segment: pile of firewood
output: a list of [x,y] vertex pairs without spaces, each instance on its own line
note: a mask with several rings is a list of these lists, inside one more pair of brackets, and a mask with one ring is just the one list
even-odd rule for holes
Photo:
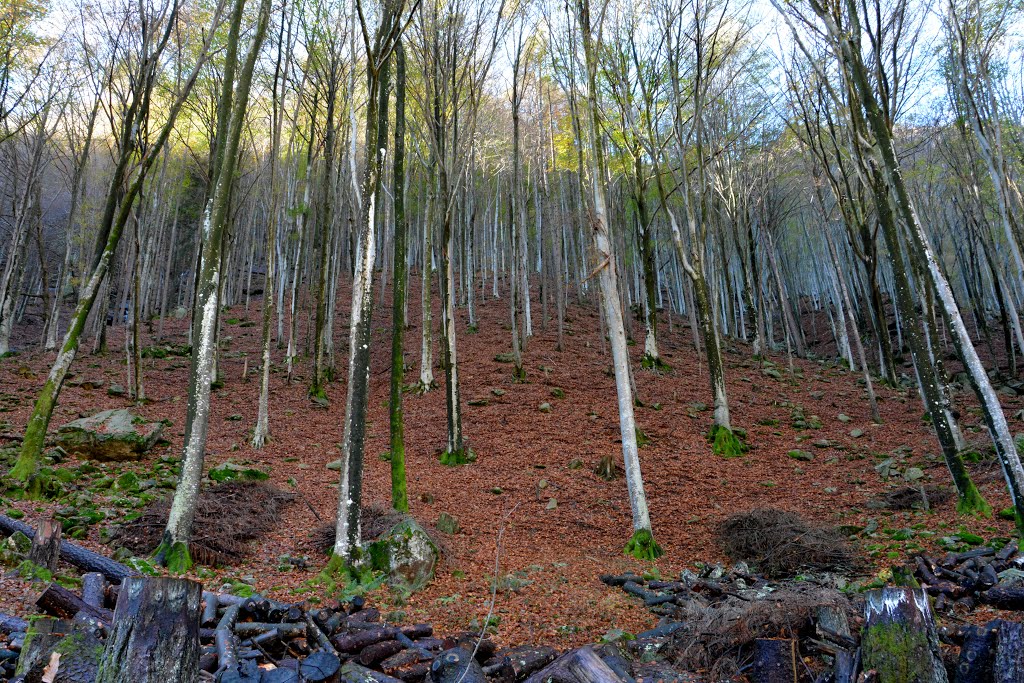
[[246,598],[203,591],[199,584],[185,579],[128,577],[119,585],[106,585],[101,574],[89,574],[82,596],[53,583],[42,592],[36,605],[55,618],[35,619],[31,624],[12,617],[0,617],[0,629],[8,634],[0,653],[5,680],[29,683],[86,683],[116,681],[139,683],[196,680],[230,683],[388,683],[432,681],[436,683],[538,683],[542,681],[628,683],[636,681],[621,667],[629,667],[614,648],[579,648],[561,656],[549,646],[524,646],[498,650],[492,640],[467,633],[458,637],[438,638],[429,624],[395,626],[382,622],[379,610],[366,606],[361,597],[313,610],[256,596]]
[[969,611],[980,604],[986,604],[998,609],[1013,610],[1024,610],[1024,554],[1019,553],[1017,542],[1010,542],[997,551],[994,547],[982,547],[959,553],[950,552],[940,559],[920,555],[914,558],[913,575],[933,598],[935,611],[944,612],[956,610]]
[[200,583],[185,579],[140,576],[132,569],[73,543],[60,541],[60,525],[43,523],[38,530],[0,514],[0,531],[9,534],[19,532],[33,539],[30,562],[54,570],[58,558],[84,570],[81,594],[52,582],[37,596],[36,605],[45,615],[31,620],[0,614],[0,683],[172,683],[205,680],[227,683],[421,683],[541,683],[636,683],[616,646],[583,647],[561,654],[549,646],[522,646],[499,650],[493,641],[474,633],[438,638],[429,624],[398,626],[383,622],[379,611],[358,598],[321,607],[284,603],[256,595],[248,597],[202,590]]

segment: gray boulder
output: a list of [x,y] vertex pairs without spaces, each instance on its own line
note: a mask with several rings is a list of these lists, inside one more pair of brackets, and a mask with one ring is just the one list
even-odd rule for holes
[[399,522],[389,531],[368,545],[368,552],[373,568],[386,574],[388,583],[392,588],[404,593],[411,593],[424,587],[433,577],[439,557],[438,547],[424,529],[411,518],[406,518]]
[[78,419],[61,426],[58,430],[57,439],[59,445],[68,452],[91,459],[105,461],[120,461],[137,460],[156,443],[162,433],[163,425],[158,422],[146,422],[127,409],[116,409],[103,411],[92,416]]

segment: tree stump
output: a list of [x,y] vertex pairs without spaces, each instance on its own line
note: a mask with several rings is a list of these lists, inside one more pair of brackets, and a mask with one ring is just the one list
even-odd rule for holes
[[947,676],[941,660],[936,630],[926,594],[920,590],[893,587],[871,591],[866,594],[866,619],[862,634],[862,650],[863,670],[876,670],[879,683],[947,683]]
[[617,675],[594,651],[591,647],[587,646],[566,653],[545,668],[526,679],[526,683],[623,683],[623,678]]
[[959,655],[955,677],[957,683],[986,683],[993,680],[993,666],[1000,621],[996,620],[982,627],[971,626],[966,631],[964,641]]
[[70,631],[69,625],[65,622],[56,619],[46,618],[32,620],[29,626],[17,664],[16,671],[16,676],[24,676],[37,667],[45,666],[50,653],[55,645]]
[[993,669],[993,683],[1015,683],[1021,680],[1021,676],[1024,671],[1024,624],[1002,620],[998,623],[997,644]]
[[97,677],[97,683],[196,683],[199,671],[199,624],[201,608],[201,584],[186,579],[130,577],[122,583],[112,625]]
[[754,645],[754,664],[751,679],[754,683],[797,683],[797,653],[795,640],[790,639],[756,639]]
[[39,567],[45,568],[53,574],[56,570],[60,552],[62,527],[60,523],[51,518],[40,523],[34,535],[29,553],[28,560]]

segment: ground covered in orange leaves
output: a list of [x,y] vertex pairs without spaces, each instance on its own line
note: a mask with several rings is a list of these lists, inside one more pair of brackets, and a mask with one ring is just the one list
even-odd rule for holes
[[[726,562],[714,541],[715,526],[732,513],[768,506],[794,511],[822,524],[878,527],[855,537],[869,576],[919,550],[939,553],[941,540],[964,529],[987,539],[1012,536],[1012,524],[1002,518],[958,518],[953,497],[927,511],[889,511],[869,505],[916,467],[924,474],[916,483],[947,485],[949,478],[913,387],[878,388],[883,424],[872,425],[859,376],[830,361],[797,360],[791,376],[785,355],[755,361],[746,345],[727,344],[726,361],[733,423],[747,430],[750,453],[734,460],[714,456],[704,436],[712,422],[707,374],[682,319],[661,318],[661,350],[672,370],[657,374],[639,369],[642,342],[633,347],[638,425],[650,441],[639,450],[655,536],[666,552],[656,563],[639,563],[621,553],[630,533],[630,509],[623,477],[604,482],[593,469],[603,455],[621,458],[614,383],[594,306],[570,305],[563,352],[555,351],[555,323],[542,324],[539,303],[534,306],[534,332],[526,351],[527,383],[513,383],[512,366],[494,357],[510,350],[507,299],[479,301],[480,332],[470,334],[461,308],[458,342],[465,430],[478,461],[453,469],[437,462],[446,434],[444,389],[405,398],[409,490],[413,516],[433,525],[443,512],[455,517],[460,530],[443,538],[447,554],[434,583],[406,601],[381,590],[370,599],[395,620],[432,621],[441,633],[477,626],[487,614],[494,575],[498,575],[496,638],[503,643],[548,642],[559,648],[595,640],[612,627],[634,632],[654,625],[654,617],[628,596],[597,581],[598,573],[655,570],[666,578],[700,561]],[[275,349],[271,394],[271,443],[257,452],[247,443],[256,414],[260,309],[256,301],[248,312],[241,305],[223,313],[221,371],[224,386],[214,391],[207,466],[230,460],[266,469],[273,484],[298,494],[279,527],[251,550],[242,566],[197,570],[194,575],[215,588],[231,578],[254,581],[257,591],[285,600],[316,599],[324,590],[308,583],[325,561],[309,545],[309,532],[335,515],[337,474],[325,465],[338,457],[345,406],[343,380],[331,385],[326,408],[307,399],[309,358],[301,358],[292,384],[287,383],[282,349]],[[146,404],[136,408],[146,419],[171,421],[163,443],[136,464],[107,466],[113,476],[128,469],[147,479],[160,459],[180,456],[187,398],[188,358],[172,357],[144,360]],[[388,450],[389,307],[376,310],[363,503],[390,503],[390,465],[378,456]],[[115,349],[103,357],[82,352],[74,367],[77,379],[103,380],[102,388],[65,387],[52,428],[80,415],[132,404],[128,398],[107,396],[110,383],[126,384],[124,353]],[[30,347],[0,363],[0,432],[21,433],[53,356]],[[1010,503],[970,395],[957,394],[968,439],[979,447],[983,459],[969,466],[995,511]],[[0,579],[0,610],[24,613],[35,594],[28,584],[9,577]],[[108,496],[91,501],[107,516],[80,542],[106,554],[100,531],[132,510]],[[417,379],[420,337],[418,305],[409,306],[414,322],[407,334],[407,383]],[[5,502],[1,511],[19,510],[32,523],[65,503]],[[345,378],[347,317],[341,312],[336,337],[339,377]],[[186,343],[185,321],[172,321],[166,343]],[[1023,398],[1003,396],[1008,415],[1020,414]],[[813,454],[809,462],[788,456],[794,448]],[[122,343],[119,327],[110,334],[111,350]],[[890,476],[883,479],[877,466],[889,459]]]

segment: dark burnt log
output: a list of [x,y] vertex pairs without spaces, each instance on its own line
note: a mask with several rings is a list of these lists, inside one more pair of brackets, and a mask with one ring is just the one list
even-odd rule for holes
[[203,599],[203,609],[201,615],[201,626],[208,626],[216,622],[218,609],[220,605],[218,597],[215,593],[208,591],[203,591],[202,595]]
[[995,559],[1003,562],[1007,561],[1017,553],[1019,545],[1017,541],[1010,541],[999,550],[995,555]]
[[445,651],[436,657],[430,665],[430,680],[434,683],[486,683],[486,679],[481,666],[473,656],[473,651],[461,647],[457,647]]
[[415,625],[404,626],[400,628],[401,633],[412,640],[424,638],[430,638],[433,634],[433,626],[430,624],[413,624]]
[[1010,610],[1024,610],[1024,587],[1002,587],[996,586],[982,592],[978,596],[983,603],[988,604],[999,609]]
[[290,623],[239,622],[234,625],[234,632],[241,637],[247,637],[259,635],[274,630],[278,631],[280,637],[285,638],[303,637],[307,636],[307,626],[306,622]]
[[218,666],[218,670],[222,672],[232,671],[238,668],[239,662],[236,638],[232,630],[219,628],[215,630],[214,636]]
[[[353,662],[348,662],[342,667],[339,680],[343,683],[402,683],[401,680],[362,666]],[[467,681],[464,683],[471,683]]]
[[262,672],[254,660],[248,660],[243,662],[239,665],[238,669],[222,673],[218,677],[218,683],[261,683],[262,676]]
[[278,667],[270,670],[264,670],[260,679],[260,683],[300,683],[300,676],[298,671],[294,669],[282,667]]
[[1024,624],[1004,620],[1000,620],[997,635],[997,644],[993,668],[993,683],[1019,683],[1024,672]]
[[106,596],[107,581],[103,574],[98,572],[87,572],[82,577],[82,598],[83,602],[91,607],[98,608],[104,608]]
[[393,640],[398,629],[392,627],[384,627],[378,624],[374,628],[338,636],[331,640],[338,652],[355,654],[370,645],[386,640]]
[[996,620],[982,627],[968,626],[965,631],[955,674],[955,683],[989,683],[992,679],[992,673],[1000,621]]
[[594,651],[591,647],[587,646],[565,653],[551,664],[526,679],[526,683],[623,683],[623,679],[614,672]]
[[19,632],[23,632],[27,630],[29,625],[27,621],[15,616],[0,613],[0,633],[9,634]]
[[645,581],[642,577],[631,572],[628,572],[622,575],[601,575],[599,578],[600,581],[611,587],[623,587],[628,581],[639,585],[643,585]]
[[311,615],[307,613],[305,617],[307,635],[312,638],[320,649],[336,657],[338,656],[338,652],[330,641],[328,637],[321,629]]
[[427,638],[421,638],[414,641],[415,647],[431,652],[439,652],[447,648],[445,646],[445,640],[440,638],[431,637]]
[[995,555],[995,549],[991,547],[982,547],[954,555],[953,561],[949,564],[957,565],[972,559]]
[[543,668],[555,660],[558,654],[554,648],[547,646],[522,646],[508,649],[500,659],[507,661],[514,680],[520,680]]
[[990,563],[984,567],[981,573],[979,584],[985,589],[991,588],[997,584],[999,580],[996,570]]
[[[72,565],[87,572],[99,572],[112,582],[119,583],[129,576],[137,576],[137,572],[122,564],[70,542],[63,542],[60,546],[60,558]],[[20,532],[31,538],[35,535],[34,529],[29,525],[0,514],[0,531],[7,535]]]
[[429,669],[429,664],[433,659],[433,654],[421,649],[406,649],[387,658],[378,664],[384,673],[404,680],[410,673],[422,671],[426,673]]
[[865,597],[865,621],[862,637],[863,670],[876,670],[881,681],[916,681],[920,683],[946,683],[946,674],[941,659],[937,634],[928,599],[924,591],[892,587],[868,592]]
[[186,579],[164,578],[126,578],[123,583],[109,635],[100,665],[96,683],[195,683],[198,676],[199,651],[199,624],[201,608],[201,584]]
[[623,656],[621,651],[618,645],[614,643],[607,643],[595,649],[595,653],[602,659],[608,667],[626,683],[637,683],[630,674],[630,664]]
[[28,560],[35,565],[46,569],[52,573],[56,572],[60,552],[61,540],[61,524],[53,518],[41,521],[33,536],[30,550],[28,556]]
[[791,639],[755,639],[754,644],[754,659],[751,679],[753,683],[797,683],[797,655],[796,642]]
[[341,667],[341,661],[337,654],[324,651],[318,651],[312,653],[303,660],[298,668],[302,681],[309,683],[330,683],[336,680]]
[[354,660],[363,666],[372,667],[387,658],[405,649],[405,646],[396,640],[388,640],[378,642],[363,648]]
[[38,597],[35,604],[45,612],[54,616],[70,619],[80,612],[92,617],[105,624],[111,624],[113,613],[109,610],[88,605],[84,600],[74,593],[56,583],[51,583]]
[[860,649],[850,651],[840,651],[835,654],[832,672],[832,677],[833,683],[856,683],[858,679],[857,677],[860,666]]

